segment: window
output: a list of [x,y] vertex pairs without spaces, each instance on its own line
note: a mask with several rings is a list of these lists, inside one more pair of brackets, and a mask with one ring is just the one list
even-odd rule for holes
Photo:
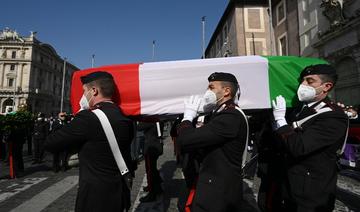
[[2,109],[2,113],[9,112],[11,111],[9,111],[10,107],[12,109],[13,104],[13,100],[9,98],[7,99],[3,102]]
[[215,48],[213,45],[210,50],[210,56],[208,57],[213,58],[215,57]]
[[19,57],[24,58],[25,58],[26,52],[25,48],[24,50],[23,48],[21,51],[21,56]]
[[12,71],[15,70],[15,64],[11,64],[10,67],[11,72]]
[[224,42],[227,43],[228,43],[228,27],[226,23],[224,27],[223,34]]
[[280,25],[284,20],[285,22],[286,16],[286,12],[285,1],[283,0],[276,6],[276,13],[277,21],[277,25]]
[[6,58],[7,56],[7,50],[5,49],[4,48],[3,46],[0,52],[0,57],[2,58]]
[[223,37],[221,33],[219,34],[220,46],[220,50],[221,50],[224,43]]
[[310,22],[310,17],[309,4],[308,0],[302,0],[302,4],[303,16],[303,22],[304,26]]
[[265,32],[264,15],[264,10],[263,8],[259,8],[253,7],[251,8],[246,8],[244,9],[245,19],[245,30],[248,32]]
[[14,79],[13,78],[9,78],[8,81],[8,87],[13,87],[14,85]]
[[279,55],[282,56],[288,55],[288,48],[287,41],[287,37],[286,33],[284,34],[283,35],[279,37],[278,41]]
[[[265,38],[246,38],[246,55],[254,55],[252,54],[261,55],[267,55],[267,51],[266,44],[267,42]],[[255,46],[255,50],[254,52],[254,48]]]
[[16,57],[16,51],[12,51],[12,55],[11,58],[15,59]]
[[220,51],[220,41],[218,37],[216,40],[216,52]]
[[305,48],[310,45],[310,37],[308,33],[306,34],[304,34],[304,48]]

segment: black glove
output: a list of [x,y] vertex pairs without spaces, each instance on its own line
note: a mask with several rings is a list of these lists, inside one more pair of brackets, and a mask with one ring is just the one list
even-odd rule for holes
[[123,180],[124,178],[125,183],[129,190],[133,189],[132,188],[133,180],[133,175],[129,172],[127,172],[127,173],[123,175]]

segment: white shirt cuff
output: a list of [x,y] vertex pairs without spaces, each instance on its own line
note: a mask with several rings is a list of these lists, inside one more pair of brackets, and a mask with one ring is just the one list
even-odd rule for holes
[[184,121],[188,121],[192,122],[194,118],[192,117],[191,117],[187,116],[189,117],[185,117],[182,119],[182,123]]
[[287,123],[285,119],[278,119],[280,120],[276,120],[275,126],[275,130],[276,130],[282,127],[283,126],[287,125]]

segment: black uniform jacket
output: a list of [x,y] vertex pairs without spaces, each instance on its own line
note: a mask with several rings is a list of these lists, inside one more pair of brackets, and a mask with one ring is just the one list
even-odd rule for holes
[[51,132],[54,132],[60,129],[65,125],[66,125],[66,122],[59,119],[55,119],[57,120],[53,120],[55,121],[53,122]]
[[[337,157],[337,150],[341,149],[344,142],[347,126],[348,119],[341,108],[326,99],[322,101],[327,104],[323,107],[330,107],[332,111],[322,113],[310,119],[299,128],[294,129],[289,125],[285,125],[277,130],[282,145],[287,155],[287,183],[285,193],[293,201],[298,205],[308,208],[312,208],[321,211],[321,208],[325,208],[332,204],[335,197],[336,184],[337,178],[337,167],[336,163]],[[308,108],[304,108],[295,118],[295,121],[300,120],[315,113],[314,109],[320,102]]]
[[[156,123],[148,123],[142,122],[138,124],[137,129],[144,132],[145,138],[144,152],[145,154],[149,154],[153,156],[158,156],[163,154],[163,146],[161,138],[161,135],[158,135],[157,127]],[[162,129],[163,124],[161,122],[160,127],[160,132],[162,135]]]
[[[89,110],[83,110],[77,114],[71,122],[55,132],[49,135],[46,141],[45,148],[51,152],[62,152],[65,150],[76,148],[79,152],[79,187],[75,211],[121,211],[130,205],[130,192],[124,183],[101,124],[99,120],[95,114]],[[112,127],[124,159],[129,169],[131,164],[130,147],[131,141],[133,137],[133,125],[131,121],[124,116],[116,105],[109,102],[103,102],[96,105],[94,109],[99,108],[106,114]]]
[[200,128],[194,128],[190,121],[185,121],[181,122],[178,128],[178,137],[177,142],[181,152],[193,152],[200,151],[204,154],[200,167],[199,174],[199,178],[197,183],[195,195],[192,207],[192,212],[203,211],[212,211],[216,212],[229,211],[239,211],[242,199],[242,185],[241,170],[242,156],[246,141],[247,133],[247,127],[245,117],[234,107],[236,106],[231,99],[218,108],[210,117],[210,121]]
[[49,123],[43,120],[44,121],[37,121],[39,120],[35,121],[34,128],[33,137],[34,139],[45,140],[49,133],[50,127]]

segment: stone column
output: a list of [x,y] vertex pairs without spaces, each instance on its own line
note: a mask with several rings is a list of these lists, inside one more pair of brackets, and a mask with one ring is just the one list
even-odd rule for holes
[[2,113],[3,107],[2,109],[3,103],[3,98],[0,98],[0,113]]
[[25,64],[19,64],[20,68],[20,74],[19,72],[20,75],[19,80],[20,78],[19,83],[18,87],[19,85],[21,88],[22,91],[23,89],[23,82],[24,72],[24,68]]
[[14,101],[15,102],[14,105],[15,108],[13,109],[16,111],[19,105],[19,94],[16,94],[18,91],[17,87],[20,85],[21,81],[20,78],[21,80],[21,66],[20,68],[21,64],[19,63],[17,63],[16,66],[16,71],[14,85],[15,96]]
[[3,87],[3,86],[4,82],[3,84],[5,72],[5,66],[3,62],[1,65],[0,63],[0,88]]

